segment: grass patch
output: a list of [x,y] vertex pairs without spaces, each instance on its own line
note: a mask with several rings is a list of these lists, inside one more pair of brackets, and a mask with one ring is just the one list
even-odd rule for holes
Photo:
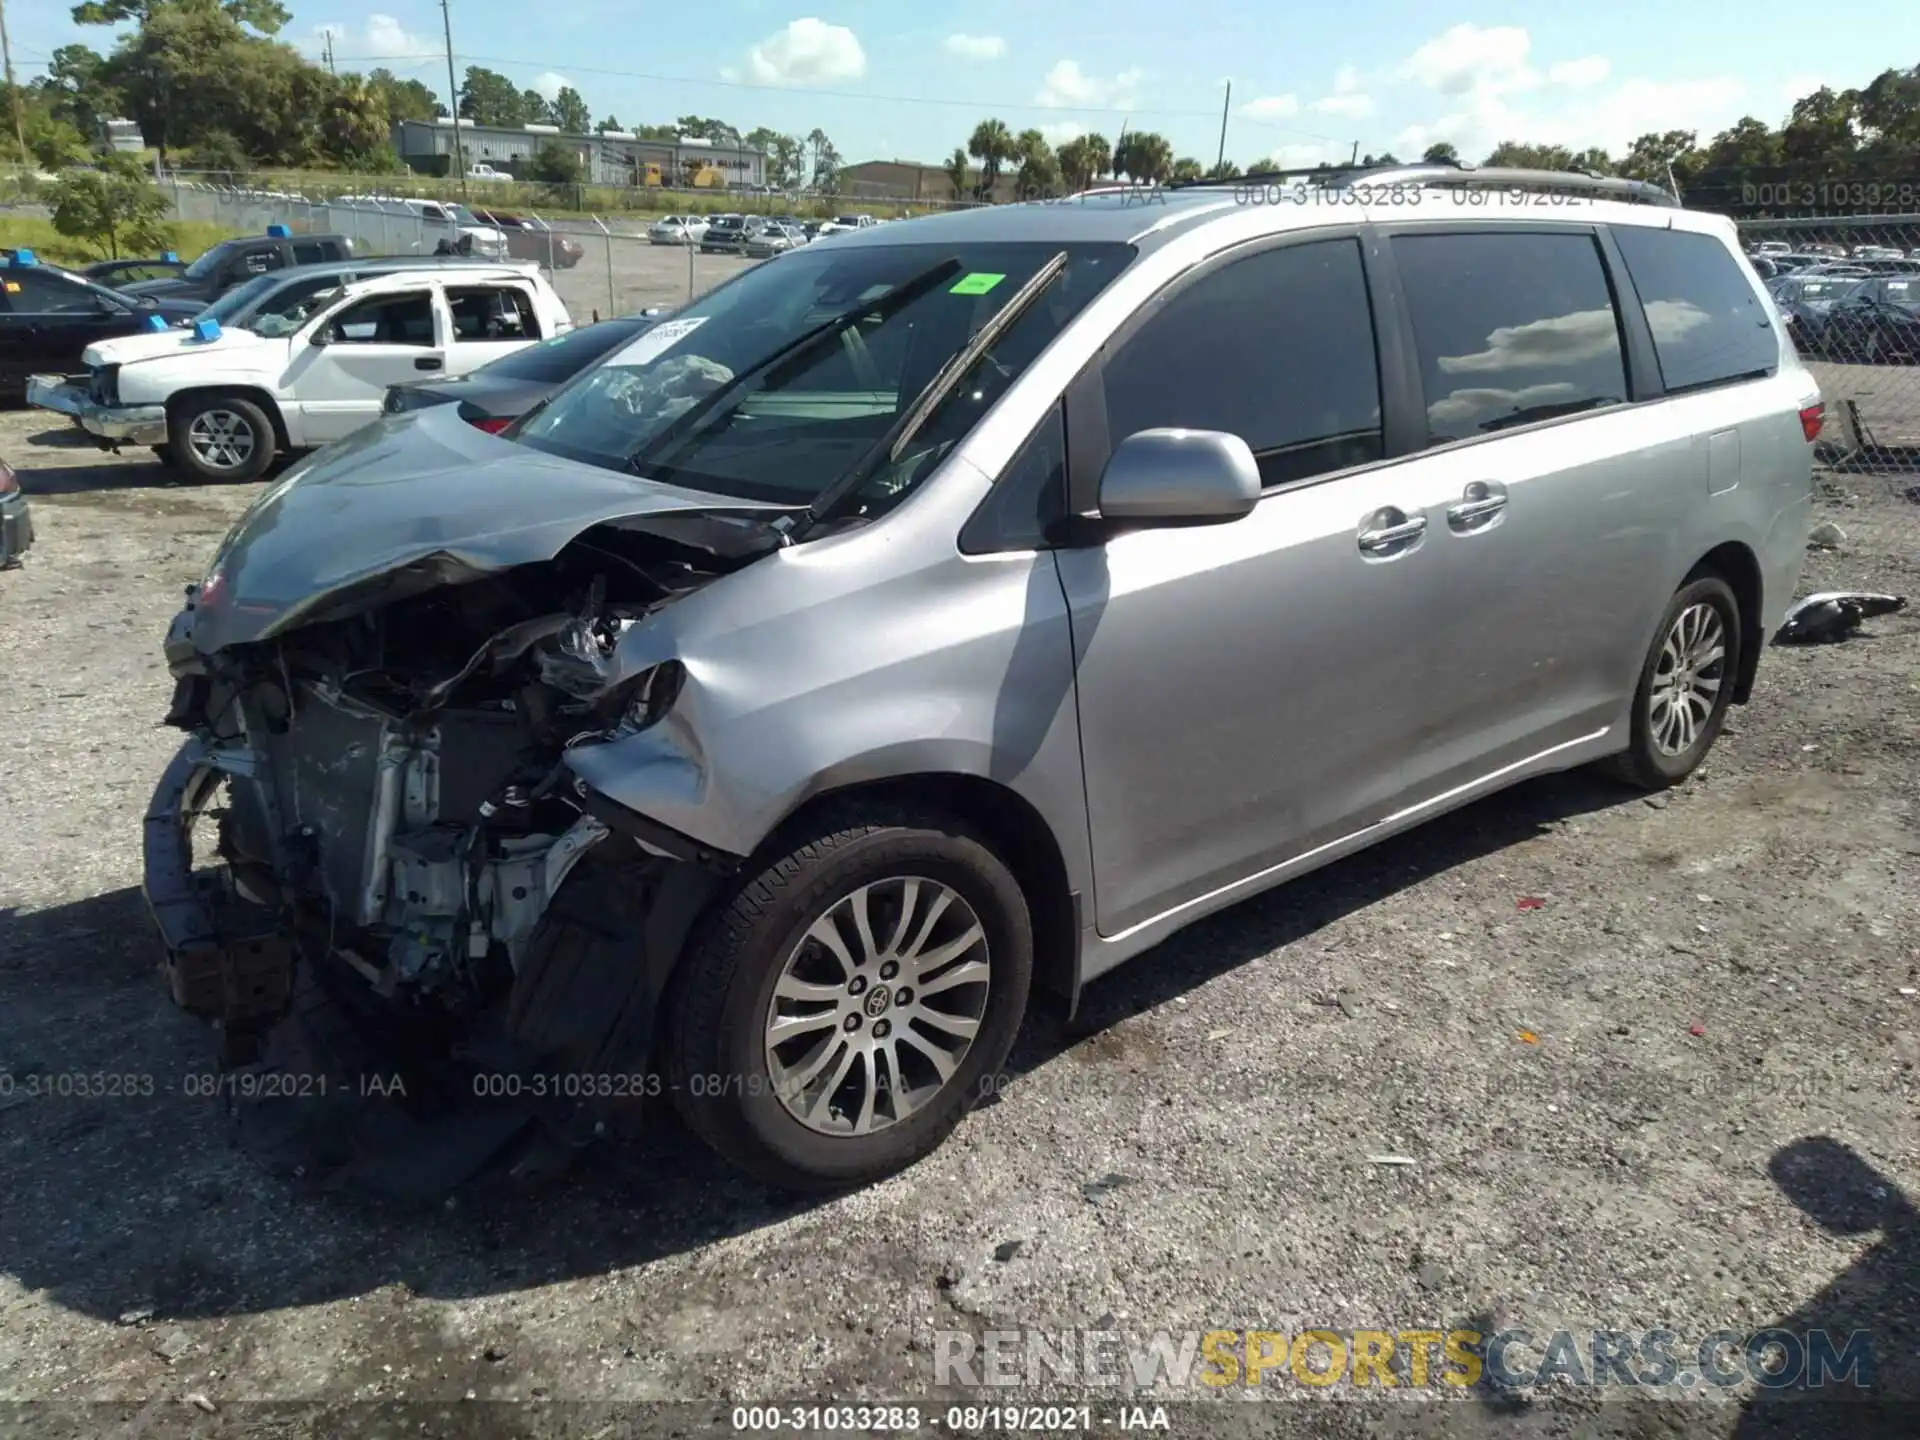
[[[60,234],[49,219],[0,215],[0,248],[30,248],[38,256],[56,264],[78,266],[109,258],[105,251]],[[166,224],[169,246],[184,260],[190,260],[213,245],[236,236],[240,231],[211,223],[178,221]]]

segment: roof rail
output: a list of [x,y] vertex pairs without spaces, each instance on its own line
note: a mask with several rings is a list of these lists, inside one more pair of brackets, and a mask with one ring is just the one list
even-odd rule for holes
[[1593,171],[1569,171],[1507,167],[1483,167],[1454,162],[1436,162],[1377,168],[1348,174],[1341,183],[1375,185],[1430,185],[1510,190],[1580,191],[1605,198],[1677,208],[1680,203],[1668,190],[1651,182],[1599,174]]
[[1437,161],[1412,164],[1316,167],[1309,169],[1282,169],[1253,172],[1230,178],[1207,178],[1170,184],[1166,189],[1229,188],[1278,181],[1310,180],[1327,189],[1346,188],[1356,185],[1451,186],[1484,189],[1582,191],[1600,197],[1676,208],[1678,201],[1664,188],[1650,182],[1603,175],[1590,171],[1567,171],[1478,166],[1456,161]]

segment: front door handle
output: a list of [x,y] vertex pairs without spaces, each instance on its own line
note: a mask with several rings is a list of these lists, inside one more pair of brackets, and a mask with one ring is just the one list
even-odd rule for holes
[[1505,487],[1491,482],[1473,482],[1467,486],[1461,501],[1449,507],[1446,513],[1449,524],[1456,529],[1470,529],[1500,512],[1509,503]]
[[417,370],[428,371],[437,371],[443,369],[443,361],[437,357],[418,357],[414,362],[414,366]]
[[1427,519],[1423,513],[1404,517],[1400,511],[1389,509],[1370,517],[1367,528],[1362,529],[1358,537],[1360,549],[1370,552],[1393,551],[1418,539],[1427,530]]

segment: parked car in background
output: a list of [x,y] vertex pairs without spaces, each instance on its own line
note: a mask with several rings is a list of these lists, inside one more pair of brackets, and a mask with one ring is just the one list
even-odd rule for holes
[[[1593,762],[1653,792],[1685,782],[1743,700],[1799,581],[1822,403],[1721,217],[1678,210],[1660,190],[1596,181],[1575,225],[1487,169],[1476,206],[1238,205],[1225,187],[1168,191],[1149,217],[1123,195],[927,218],[806,248],[709,291],[590,370],[497,441],[438,406],[319,455],[234,526],[166,637],[183,745],[146,811],[146,890],[181,997],[233,1036],[278,1016],[218,983],[244,963],[286,997],[296,965],[317,967],[348,1025],[412,1024],[444,1048],[449,1094],[500,1096],[488,1079],[538,1071],[585,1107],[527,1105],[493,1127],[502,1138],[617,1129],[589,1077],[654,1073],[695,1134],[764,1183],[827,1192],[892,1175],[938,1147],[996,1081],[1038,989],[1065,997],[1209,914],[1525,779]],[[195,816],[219,808],[219,855],[277,935],[222,926],[223,885],[193,870]],[[1358,176],[1360,187],[1447,184],[1410,166]],[[1506,343],[1578,331],[1578,344]]]
[[456,245],[463,240],[471,242],[471,253],[480,258],[502,261],[510,257],[507,236],[501,229],[484,223],[466,206],[457,202],[404,198],[397,202],[416,218],[420,226],[420,234],[412,243],[420,253],[431,252],[441,240]]
[[601,361],[617,346],[640,335],[672,312],[661,306],[636,315],[600,321],[516,351],[462,377],[404,382],[389,388],[383,407],[386,414],[407,413],[448,404],[457,405],[461,418],[491,434],[502,431],[579,374]]
[[667,215],[650,226],[647,233],[650,243],[656,245],[698,245],[709,229],[708,221],[698,216]]
[[373,277],[333,289],[289,334],[271,336],[197,319],[195,327],[95,344],[83,356],[90,372],[84,385],[36,375],[28,383],[29,402],[79,419],[82,427],[110,448],[133,443],[162,449],[167,459],[203,480],[251,480],[263,474],[278,453],[319,447],[379,418],[388,386],[423,374],[464,375],[516,348],[571,331],[572,321],[542,270],[532,264],[452,268],[430,266]]
[[1831,307],[1869,282],[1871,277],[1825,276],[1808,271],[1776,278],[1767,287],[1782,315],[1789,335],[1798,353],[1811,359],[1824,356],[1826,320]]
[[1765,255],[1786,254],[1792,250],[1792,246],[1788,242],[1776,240],[1760,241],[1753,248],[1753,253]]
[[1820,354],[1840,362],[1868,364],[1911,363],[1920,357],[1920,279],[1888,278],[1865,281],[1827,308],[1820,343]]
[[466,273],[476,270],[497,270],[500,263],[456,256],[380,256],[339,264],[299,266],[257,277],[226,293],[209,306],[176,324],[189,325],[200,319],[212,319],[225,330],[246,330],[271,339],[292,334],[332,293],[347,284],[380,275],[427,270]]
[[116,288],[132,283],[150,280],[176,278],[183,275],[188,266],[172,254],[154,259],[119,259],[100,261],[80,268],[77,272],[101,284]]
[[17,475],[4,459],[0,459],[0,570],[16,568],[31,545],[34,537],[30,507]]
[[175,276],[127,283],[120,287],[126,294],[168,300],[208,303],[235,286],[260,275],[298,265],[353,260],[364,255],[367,247],[352,236],[341,234],[293,235],[283,226],[273,226],[267,234],[225,241],[206,250]]
[[1755,252],[1748,254],[1746,258],[1758,276],[1763,280],[1770,280],[1786,272],[1769,256],[1762,253]]
[[533,261],[555,270],[573,268],[579,264],[585,253],[584,246],[576,239],[532,217],[486,209],[475,209],[475,217],[484,224],[500,231],[505,237],[509,259]]
[[872,228],[876,223],[874,217],[868,214],[848,214],[837,216],[831,220],[822,223],[818,232],[821,236],[849,231]]
[[466,172],[466,178],[472,182],[511,183],[515,177],[509,172],[505,172],[495,169],[490,163],[476,162],[469,166]]
[[750,258],[767,258],[807,244],[806,236],[797,228],[775,222],[765,225],[753,232],[746,238],[742,252]]
[[141,333],[193,314],[200,308],[196,303],[143,299],[100,285],[62,267],[39,261],[30,250],[14,250],[0,264],[0,401],[17,404],[24,399],[30,376],[44,372],[65,376],[81,371],[86,348],[99,341]]
[[731,213],[714,216],[696,243],[701,253],[738,253],[744,243],[748,228],[748,217]]

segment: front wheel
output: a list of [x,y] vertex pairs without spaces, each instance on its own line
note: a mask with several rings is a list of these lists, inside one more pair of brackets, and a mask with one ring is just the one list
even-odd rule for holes
[[939,1146],[998,1075],[1024,1013],[1032,969],[1032,922],[1015,878],[987,843],[963,824],[925,815],[863,812],[831,819],[755,869],[706,928],[677,973],[669,1025],[668,1062],[677,1104],[692,1128],[721,1154],[761,1180],[788,1190],[818,1191],[869,1183],[901,1170]]
[[1717,575],[1701,575],[1681,587],[1665,611],[1643,668],[1633,701],[1630,742],[1626,751],[1610,760],[1609,767],[1618,778],[1645,790],[1660,790],[1680,783],[1701,764],[1723,725],[1743,656],[1739,603],[1730,587]]
[[203,480],[222,482],[250,482],[266,472],[275,457],[276,439],[272,423],[256,403],[239,397],[214,395],[190,399],[179,405],[170,416],[168,448],[175,463]]

